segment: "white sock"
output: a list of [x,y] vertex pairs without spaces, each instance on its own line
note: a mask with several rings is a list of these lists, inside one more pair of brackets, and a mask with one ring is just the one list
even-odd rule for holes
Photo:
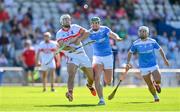
[[101,96],[100,101],[104,101],[104,98],[102,97]]

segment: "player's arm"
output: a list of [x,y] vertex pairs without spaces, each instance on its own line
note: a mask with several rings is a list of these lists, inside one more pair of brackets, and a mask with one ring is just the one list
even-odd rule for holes
[[129,51],[128,54],[126,66],[126,70],[130,69],[132,67],[130,63],[131,58],[132,56],[132,52]]
[[115,33],[111,31],[109,33],[109,37],[117,41],[122,41],[122,38],[121,38]]
[[131,61],[132,54],[137,52],[137,49],[135,45],[133,44],[132,44],[130,49],[128,53],[127,61],[126,66],[126,71],[130,69],[131,67],[132,69],[132,65],[130,63],[130,59]]
[[39,49],[36,54],[35,59],[36,66],[40,66],[39,59],[39,55],[40,53]]
[[161,55],[163,59],[165,64],[168,66],[169,66],[169,62],[168,61],[162,48],[160,48],[159,53],[160,51],[160,55]]
[[60,54],[59,52],[56,56],[55,54],[56,61],[57,59],[56,64],[58,68],[60,65]]
[[78,37],[77,38],[74,43],[77,44],[81,43],[80,42],[88,37],[90,33],[85,29],[83,28],[80,29],[80,35],[82,36]]
[[66,46],[62,49],[66,51],[72,50],[76,49],[75,48],[68,45],[67,42],[63,41],[64,40],[60,40],[58,41],[58,45],[59,47]]

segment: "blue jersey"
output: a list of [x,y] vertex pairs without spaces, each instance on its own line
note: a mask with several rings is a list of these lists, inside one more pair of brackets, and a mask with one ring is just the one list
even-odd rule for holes
[[155,51],[153,50],[157,49],[161,49],[160,48],[159,44],[153,39],[149,38],[145,41],[141,41],[143,40],[139,39],[134,42],[133,43],[130,49],[131,54],[132,53],[136,53],[138,54],[139,62],[139,67],[142,68],[146,68],[154,66],[157,64],[156,60]]
[[94,31],[91,29],[89,30],[90,34],[89,38],[92,40],[93,40],[97,41],[93,44],[93,55],[98,56],[107,56],[112,54],[112,49],[110,45],[109,38],[109,34],[111,30],[107,27],[105,26],[100,26],[99,30],[98,31]]

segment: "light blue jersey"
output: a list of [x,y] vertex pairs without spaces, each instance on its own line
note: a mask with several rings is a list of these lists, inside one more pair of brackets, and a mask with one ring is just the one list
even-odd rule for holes
[[89,30],[90,34],[89,38],[92,40],[93,40],[97,41],[93,44],[93,55],[98,56],[107,56],[112,54],[112,49],[110,45],[109,38],[109,34],[111,30],[107,27],[105,26],[100,26],[99,30],[98,31],[94,31],[91,29]]
[[155,51],[153,50],[157,49],[161,49],[160,48],[159,44],[153,39],[149,38],[145,41],[141,41],[143,40],[139,39],[134,42],[133,43],[130,49],[131,54],[132,53],[136,53],[138,54],[139,62],[139,67],[141,68],[145,68],[152,67],[156,65],[157,65],[156,60]]

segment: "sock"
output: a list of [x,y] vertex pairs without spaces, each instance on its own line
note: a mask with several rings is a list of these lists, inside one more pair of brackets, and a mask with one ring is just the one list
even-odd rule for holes
[[158,95],[156,94],[152,96],[154,96],[154,99],[159,99]]
[[68,92],[72,94],[73,92],[73,90],[68,90]]
[[102,97],[101,96],[100,101],[104,101],[104,98]]

